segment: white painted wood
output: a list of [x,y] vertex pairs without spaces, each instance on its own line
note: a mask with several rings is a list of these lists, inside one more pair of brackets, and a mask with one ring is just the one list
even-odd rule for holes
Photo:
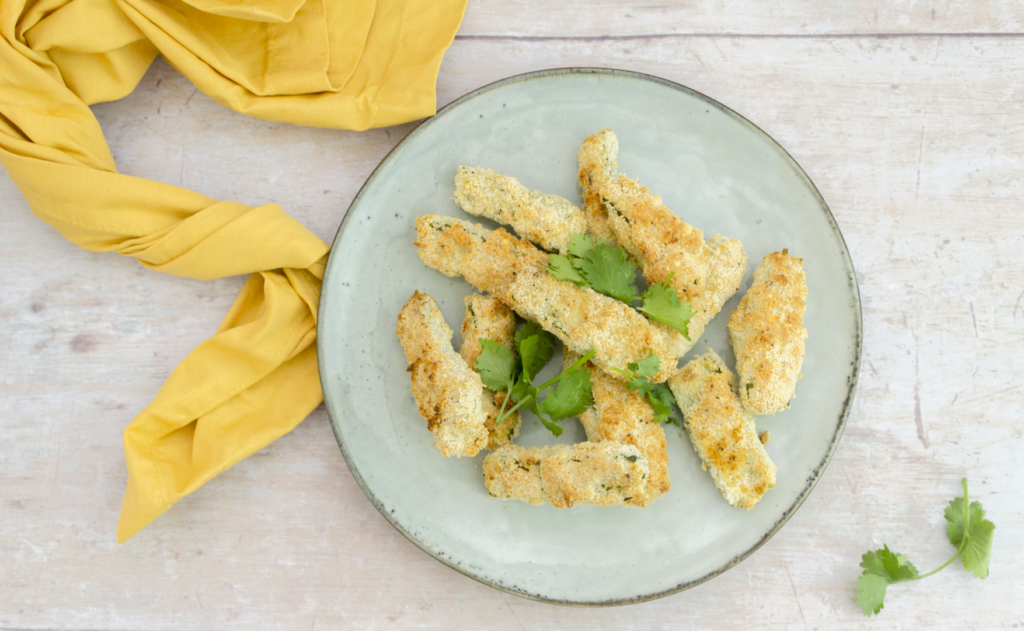
[[[365,498],[344,465],[322,407],[292,433],[206,485],[123,546],[113,540],[125,479],[120,433],[189,350],[213,332],[241,284],[240,277],[205,283],[152,273],[126,258],[82,252],[34,217],[8,177],[0,181],[0,629],[201,629],[252,628],[554,629],[1018,628],[1024,620],[1016,595],[1024,581],[1024,499],[1017,471],[1024,460],[1024,183],[1024,36],[867,36],[872,33],[1020,32],[1021,10],[1017,4],[977,1],[902,5],[839,3],[744,4],[742,10],[711,3],[672,5],[656,10],[618,2],[566,5],[484,2],[471,5],[463,35],[500,34],[499,39],[460,37],[448,53],[439,78],[439,104],[512,73],[583,64],[629,68],[679,81],[729,105],[775,137],[809,173],[836,214],[857,266],[864,306],[865,354],[856,405],[834,459],[812,496],[780,533],[744,563],[699,588],[643,605],[601,610],[567,609],[523,600],[478,584],[433,560],[394,531]],[[244,118],[211,102],[159,60],[132,96],[95,108],[122,171],[245,202],[277,201],[324,239],[331,240],[345,209],[373,168],[413,126],[359,133],[317,130]],[[860,553],[885,543],[907,554],[922,570],[939,566],[951,553],[941,513],[965,474],[997,527],[991,577],[980,582],[954,566],[920,583],[895,586],[880,619],[867,621],[852,602]],[[664,33],[676,28],[702,35],[614,40],[577,39],[607,33]],[[786,38],[712,34],[826,33],[824,37]],[[617,16],[629,10],[647,21],[632,30]],[[804,13],[808,24],[794,28],[787,19]]]

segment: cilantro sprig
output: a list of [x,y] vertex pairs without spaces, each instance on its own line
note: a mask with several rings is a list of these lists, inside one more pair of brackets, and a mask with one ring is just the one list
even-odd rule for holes
[[651,286],[640,296],[635,284],[637,268],[623,249],[611,245],[602,240],[596,240],[578,233],[573,235],[568,248],[568,255],[552,254],[549,258],[548,269],[555,278],[588,287],[630,305],[639,298],[643,303],[638,309],[646,314],[648,318],[661,322],[679,331],[689,340],[688,324],[693,314],[690,302],[680,304],[677,294],[669,283],[673,275],[664,281]]
[[965,569],[978,578],[984,579],[988,576],[993,536],[995,526],[991,521],[984,519],[985,512],[979,502],[968,503],[968,490],[966,477],[962,480],[964,497],[953,499],[945,510],[944,517],[948,521],[947,530],[951,543],[958,549],[952,558],[935,570],[921,575],[915,566],[903,555],[890,550],[886,544],[881,549],[864,553],[860,566],[865,569],[857,584],[856,601],[866,615],[878,614],[884,607],[883,601],[889,584],[923,579],[943,569],[959,557]]
[[[553,356],[556,338],[532,322],[528,322],[515,334],[514,341],[519,356],[517,361],[506,347],[492,340],[479,338],[483,348],[474,365],[485,386],[496,392],[509,391],[499,410],[496,424],[502,423],[513,413],[523,407],[534,412],[549,431],[559,437],[564,430],[557,424],[565,419],[578,415],[594,402],[591,393],[593,385],[584,364],[594,355],[591,351],[555,377],[539,385],[535,385],[533,380]],[[553,386],[557,386],[541,401],[540,394]],[[509,398],[515,402],[514,406],[506,411]]]
[[613,367],[612,369],[626,376],[630,379],[627,386],[630,391],[635,391],[646,397],[654,410],[655,414],[654,420],[659,423],[667,423],[681,426],[679,419],[672,416],[672,406],[676,405],[676,401],[671,391],[663,384],[650,382],[650,378],[659,373],[661,361],[657,355],[651,353],[647,358],[627,365],[629,371]]

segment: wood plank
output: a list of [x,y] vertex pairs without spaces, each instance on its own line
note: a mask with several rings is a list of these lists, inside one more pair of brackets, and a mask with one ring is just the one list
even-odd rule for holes
[[529,0],[482,0],[469,3],[459,37],[554,38],[633,37],[651,35],[815,36],[826,35],[845,37],[870,34],[921,33],[1024,33],[1024,7],[1020,3],[991,1],[953,2],[902,0],[897,1],[871,0],[852,2],[845,0],[795,0],[779,3],[739,0],[651,2],[647,0],[570,0],[539,5]]
[[[940,628],[965,619],[980,629],[1023,624],[1014,593],[1024,579],[1024,497],[1015,470],[1024,457],[1020,378],[1024,373],[1024,214],[1020,209],[1024,121],[1024,40],[989,38],[776,39],[700,37],[607,42],[458,39],[446,58],[439,81],[441,104],[500,77],[539,68],[575,65],[613,65],[678,80],[734,108],[779,140],[805,168],[829,202],[853,252],[864,302],[865,354],[859,392],[844,438],[818,489],[784,529],[746,562],[703,586],[649,604],[602,610],[566,609],[519,599],[478,584],[433,560],[395,532],[368,502],[344,465],[321,407],[294,432],[214,480],[123,546],[112,537],[126,480],[119,433],[187,352],[215,329],[242,281],[236,278],[205,283],[155,274],[122,257],[81,252],[34,218],[9,179],[0,178],[4,226],[0,233],[0,328],[0,628],[122,629],[263,628],[539,629],[762,628]],[[276,201],[328,241],[366,176],[412,125],[362,133],[316,130],[249,119],[214,104],[160,61],[130,97],[95,107],[122,171],[249,203]],[[937,567],[951,553],[940,514],[965,474],[998,528],[991,578],[981,582],[952,567],[922,583],[893,587],[881,620],[866,620],[852,603],[860,553],[887,542],[923,568]],[[686,437],[670,435],[670,449],[687,449]]]

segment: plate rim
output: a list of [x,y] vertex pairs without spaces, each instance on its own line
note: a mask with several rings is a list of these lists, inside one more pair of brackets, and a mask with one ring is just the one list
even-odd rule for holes
[[[849,278],[855,307],[855,343],[852,372],[847,380],[847,393],[826,454],[814,469],[796,500],[756,543],[711,572],[666,590],[629,598],[596,601],[555,599],[502,585],[472,573],[432,550],[395,521],[368,487],[349,455],[339,429],[339,425],[325,396],[324,406],[335,437],[347,467],[365,495],[386,521],[408,540],[436,560],[470,578],[506,593],[536,601],[567,606],[592,607],[620,606],[651,601],[687,590],[718,576],[742,562],[770,540],[789,520],[803,504],[822,477],[838,446],[851,411],[859,380],[863,350],[863,309],[856,271],[846,241],[830,208],[811,178],[803,168],[783,146],[764,130],[731,108],[708,96],[684,85],[658,76],[630,70],[598,67],[560,67],[522,73],[497,80],[470,91],[439,109],[434,116],[422,120],[384,156],[364,182],[346,210],[331,245],[331,254],[345,228],[352,208],[359,202],[367,188],[375,179],[382,166],[389,161],[393,153],[440,118],[462,103],[504,86],[529,80],[565,75],[588,74],[633,78],[653,82],[698,98],[756,131],[777,147],[809,185],[841,245],[841,253],[850,272]],[[318,303],[317,327],[320,322],[330,274],[329,253]],[[318,374],[323,392],[325,381],[323,364],[319,359],[324,351],[323,337],[317,334]]]

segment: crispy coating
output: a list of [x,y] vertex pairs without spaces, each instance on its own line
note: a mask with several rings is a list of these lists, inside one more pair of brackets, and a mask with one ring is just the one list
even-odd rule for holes
[[487,444],[488,436],[482,402],[483,386],[481,379],[452,348],[451,341],[452,334],[434,300],[429,296],[416,291],[403,308],[398,317],[397,333],[406,355],[412,384],[412,392],[417,402],[420,414],[427,420],[429,430],[434,434],[436,446],[444,456],[474,456]]
[[[463,304],[466,309],[461,331],[462,339],[460,354],[467,365],[475,369],[476,360],[482,351],[481,338],[492,340],[506,347],[515,358],[516,352],[514,345],[515,316],[512,310],[495,298],[474,292],[464,299]],[[514,412],[498,426],[496,420],[506,392],[496,393],[485,387],[483,391],[483,407],[486,418],[485,424],[489,435],[487,449],[492,450],[510,442],[520,434],[521,420],[518,412]]]
[[[595,403],[586,409],[579,417],[590,442],[614,441],[635,446],[647,460],[650,474],[643,489],[625,503],[643,508],[669,490],[670,484],[666,438],[662,425],[654,421],[654,412],[647,400],[635,392],[631,392],[622,381],[612,378],[588,361],[585,365],[589,371],[593,385],[592,394]],[[564,367],[569,367],[581,357],[567,351],[564,361]]]
[[597,443],[587,442],[570,445],[531,447],[508,444],[486,456],[483,462],[484,481],[489,494],[500,499],[516,499],[537,505],[549,502],[559,509],[581,504],[591,504],[604,507],[626,503],[637,493],[642,492],[649,473],[647,461],[636,447],[611,441]]
[[775,486],[776,470],[756,432],[753,416],[743,410],[736,393],[736,379],[718,355],[710,347],[705,354],[692,360],[671,377],[668,383],[684,416],[684,425],[697,452],[720,492],[731,505],[751,509],[767,491]]
[[585,233],[587,225],[582,211],[568,200],[559,196],[546,194],[526,188],[514,178],[502,175],[487,167],[471,167],[459,166],[455,181],[455,202],[470,215],[482,216],[511,227],[521,236],[549,251],[555,251],[564,254],[574,233]]
[[747,257],[739,240],[716,235],[705,243],[702,232],[686,223],[665,206],[660,198],[635,181],[622,174],[606,184],[600,192],[608,214],[609,223],[621,246],[637,260],[648,283],[660,283],[669,278],[681,302],[690,301],[694,314],[689,324],[689,342],[680,335],[677,341],[684,354],[697,342],[708,322],[720,311],[724,304],[739,288],[746,269]]
[[612,245],[619,244],[609,225],[607,212],[601,200],[601,188],[616,175],[619,146],[617,137],[612,130],[606,129],[586,138],[578,154],[578,182],[582,190],[583,205],[582,210],[587,222],[588,234],[594,238],[601,239]]
[[730,317],[728,325],[730,339],[737,361],[740,397],[744,407],[753,414],[773,414],[787,408],[794,395],[804,356],[807,331],[802,325],[806,304],[807,288],[802,259],[789,256],[786,249],[767,255],[754,271],[752,284]]
[[635,310],[621,302],[570,282],[557,279],[545,268],[549,256],[525,240],[515,238],[500,228],[493,232],[454,218],[437,215],[424,215],[417,219],[417,244],[421,259],[429,266],[449,276],[461,275],[477,289],[492,294],[523,317],[532,320],[557,337],[571,350],[581,354],[594,350],[593,363],[616,378],[625,378],[611,371],[611,367],[626,369],[629,363],[638,361],[653,353],[661,359],[661,370],[651,381],[665,381],[674,369],[678,358],[667,345],[665,328],[654,326]]

